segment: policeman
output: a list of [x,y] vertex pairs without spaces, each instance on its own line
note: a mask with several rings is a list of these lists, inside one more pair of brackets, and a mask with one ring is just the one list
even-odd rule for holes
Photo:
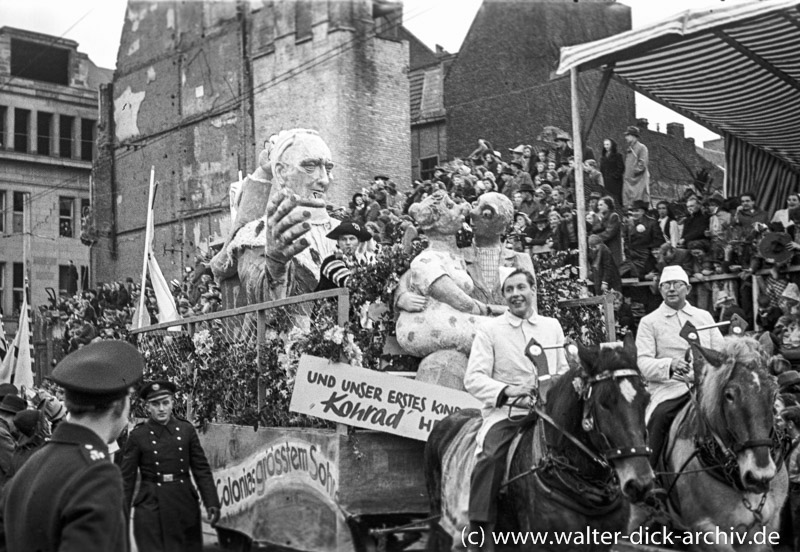
[[126,444],[122,462],[126,506],[130,508],[136,481],[137,470],[141,472],[141,483],[134,503],[134,535],[139,550],[150,552],[177,552],[202,551],[202,527],[196,492],[189,477],[191,471],[207,511],[208,519],[213,527],[220,518],[220,504],[211,470],[194,427],[191,423],[172,415],[176,385],[167,381],[155,381],[144,386],[139,397],[144,401],[150,419],[132,430]]
[[49,442],[32,455],[6,487],[3,505],[7,548],[10,552],[55,551],[124,552],[128,550],[127,526],[123,503],[123,483],[119,468],[109,460],[108,444],[115,440],[127,424],[130,407],[129,395],[142,376],[144,365],[143,358],[133,346],[121,341],[103,341],[85,346],[64,358],[54,369],[51,379],[64,388],[69,418],[58,426]]

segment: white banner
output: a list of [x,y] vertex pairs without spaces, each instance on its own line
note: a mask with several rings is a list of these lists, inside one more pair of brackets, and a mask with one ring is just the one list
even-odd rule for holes
[[289,410],[348,425],[390,433],[426,442],[435,423],[450,414],[466,408],[481,408],[480,402],[465,392],[339,363],[333,363],[325,359],[304,354],[300,361]]

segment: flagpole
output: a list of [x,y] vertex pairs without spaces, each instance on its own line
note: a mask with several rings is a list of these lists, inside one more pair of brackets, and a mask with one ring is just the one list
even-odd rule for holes
[[145,235],[145,239],[141,283],[138,312],[138,322],[137,327],[140,328],[150,324],[149,316],[145,325],[143,322],[146,310],[145,305],[146,278],[147,276],[148,256],[150,252],[153,237],[151,233],[153,228],[152,222],[153,212],[153,201],[155,181],[154,180],[154,166],[151,166],[151,170],[148,196],[147,221]]

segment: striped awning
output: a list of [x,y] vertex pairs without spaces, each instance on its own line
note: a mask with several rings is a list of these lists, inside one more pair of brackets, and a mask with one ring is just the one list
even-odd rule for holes
[[593,42],[562,48],[558,75],[564,74],[575,68],[583,70],[601,67],[613,67],[614,76],[636,91],[721,134],[733,136],[784,161],[790,170],[800,171],[800,0],[761,0],[730,5],[718,4],[711,9],[687,11],[665,21]]

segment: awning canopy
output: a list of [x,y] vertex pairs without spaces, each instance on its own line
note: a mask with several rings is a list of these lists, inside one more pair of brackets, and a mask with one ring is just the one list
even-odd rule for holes
[[731,5],[719,5],[711,9],[687,11],[665,21],[593,42],[562,48],[557,75],[567,73],[574,68],[585,70],[604,66],[613,68],[614,76],[638,92],[723,135],[737,139],[766,152],[785,163],[785,168],[795,173],[800,170],[800,0],[762,0]]

